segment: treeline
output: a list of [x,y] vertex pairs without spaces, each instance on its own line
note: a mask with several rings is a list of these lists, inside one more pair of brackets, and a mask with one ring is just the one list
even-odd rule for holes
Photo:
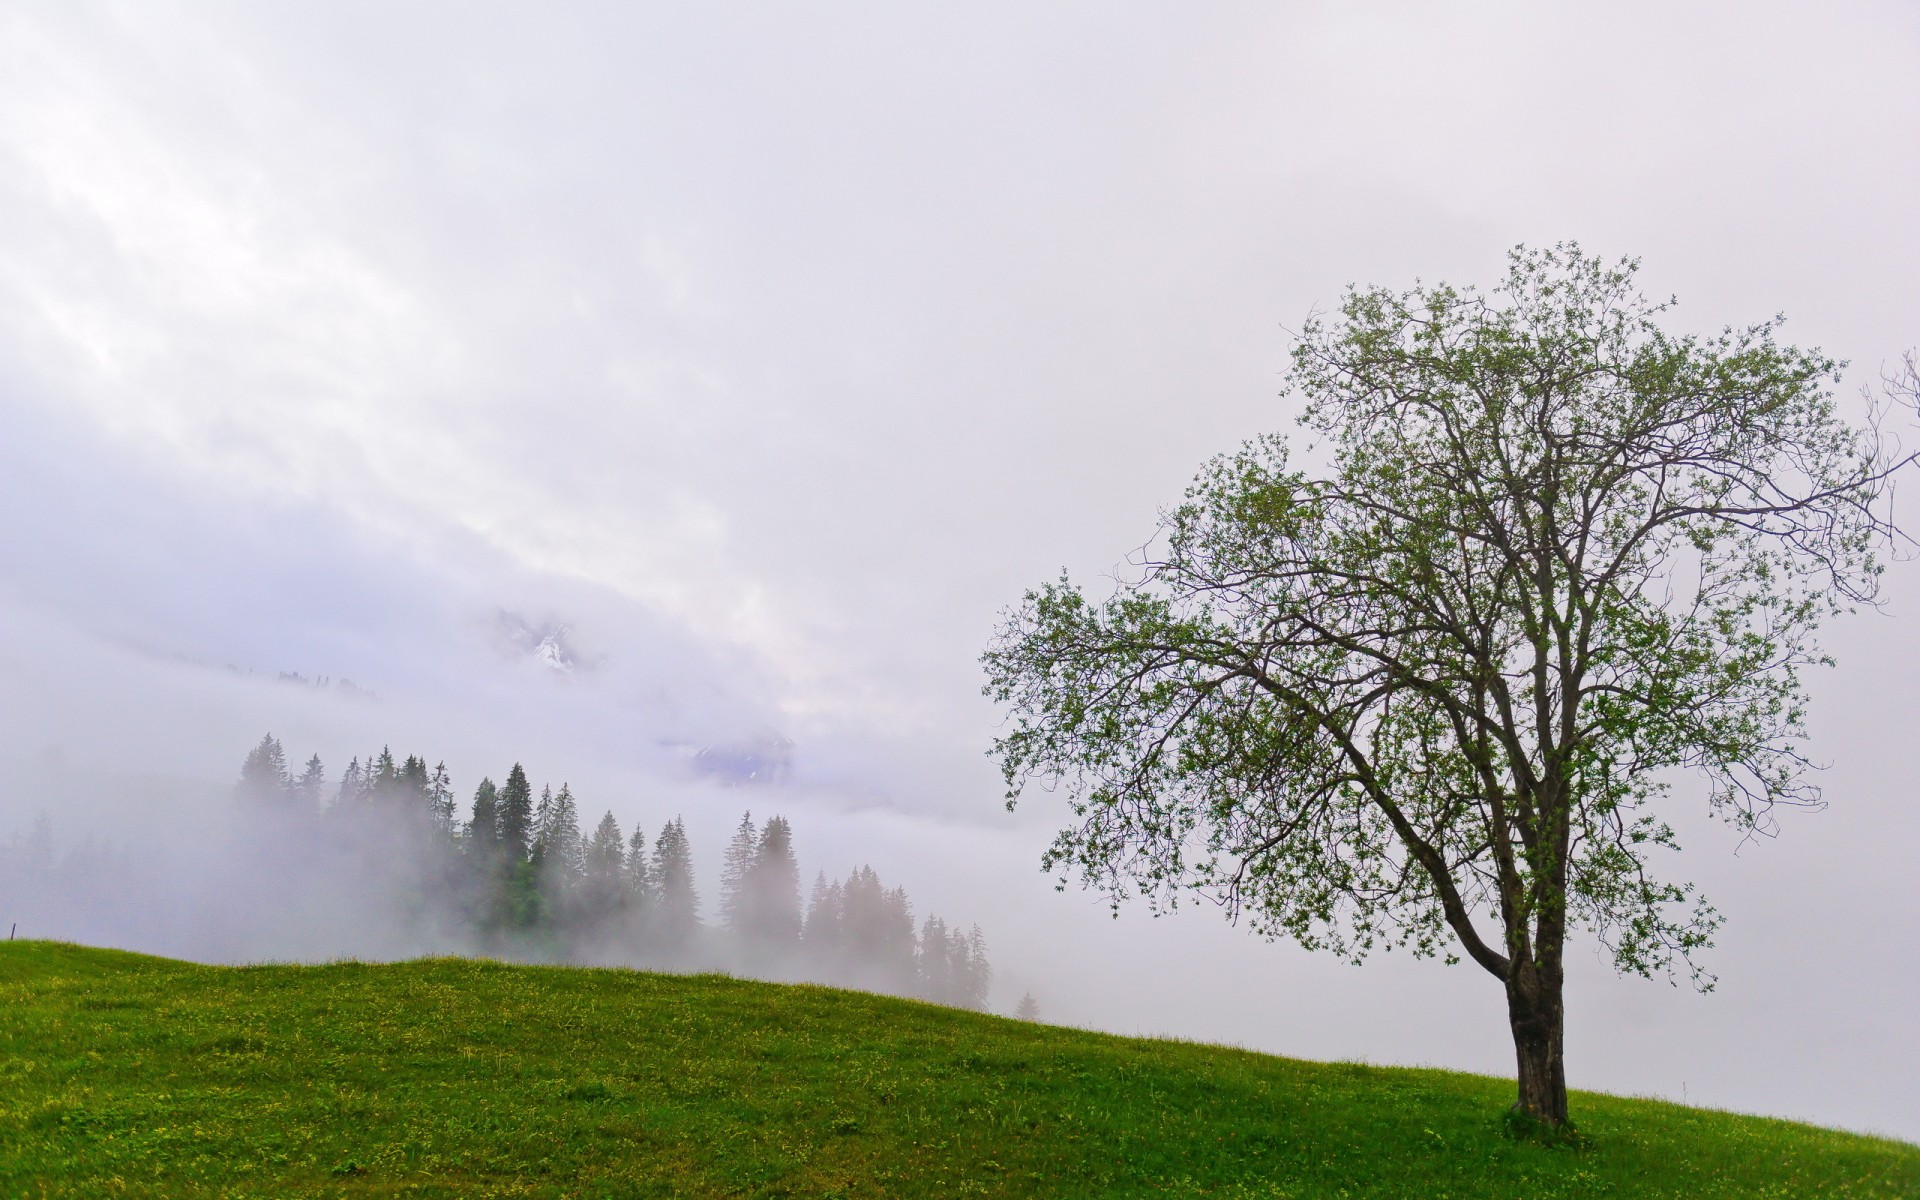
[[703,921],[692,847],[680,818],[666,821],[650,845],[637,825],[628,836],[609,810],[588,831],[570,786],[542,786],[537,796],[521,764],[514,764],[501,784],[482,778],[463,819],[445,763],[429,768],[418,755],[396,760],[389,750],[351,762],[333,787],[317,754],[296,772],[270,733],[245,757],[236,791],[249,810],[312,825],[323,838],[357,847],[407,872],[418,908],[453,914],[480,951],[508,956],[579,962],[620,962],[674,969],[719,965],[749,973],[804,978],[908,995],[958,1007],[985,1008],[992,975],[982,932],[929,916],[917,926],[905,889],[885,886],[871,867],[862,866],[840,881],[817,875],[804,906],[792,827],[781,815],[759,824],[744,814],[723,853],[717,925]]

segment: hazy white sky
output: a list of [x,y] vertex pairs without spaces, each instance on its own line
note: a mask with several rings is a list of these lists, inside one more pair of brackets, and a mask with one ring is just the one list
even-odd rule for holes
[[[1002,608],[1064,565],[1088,578],[1123,560],[1206,457],[1291,418],[1278,389],[1291,327],[1351,282],[1492,281],[1509,245],[1576,238],[1592,251],[1643,256],[1648,290],[1679,294],[1678,327],[1788,315],[1787,337],[1853,361],[1850,388],[1920,339],[1920,8],[1899,3],[1801,5],[936,5],[16,4],[0,10],[0,758],[86,751],[107,765],[223,780],[264,726],[337,764],[382,740],[448,759],[462,783],[540,754],[546,774],[601,780],[624,819],[704,804],[722,829],[739,798],[648,783],[653,744],[773,726],[797,738],[820,868],[857,852],[958,918],[976,909],[1006,979],[1028,982],[1061,1019],[1237,1040],[1285,1052],[1508,1069],[1497,989],[1457,968],[1344,968],[1246,939],[1210,915],[1108,923],[1092,898],[1051,893],[1032,867],[1057,811],[1001,812],[975,658]],[[1723,833],[1692,825],[1694,870],[1730,917],[1714,997],[1587,977],[1569,997],[1574,1081],[1920,1135],[1915,809],[1909,756],[1920,650],[1920,570],[1890,576],[1890,611],[1833,630],[1841,668],[1819,681],[1815,723],[1833,808],[1736,857]],[[499,607],[565,623],[604,666],[563,689],[499,655],[488,624]],[[210,673],[221,665],[351,676],[382,696],[356,708]],[[31,799],[3,795],[0,838],[31,817]]]

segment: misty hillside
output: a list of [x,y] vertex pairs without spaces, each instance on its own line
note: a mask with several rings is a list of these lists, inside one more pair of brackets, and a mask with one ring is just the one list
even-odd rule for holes
[[1300,1062],[1214,1046],[1098,1035],[861,993],[727,979],[438,959],[386,965],[210,967],[51,942],[0,942],[0,1195],[815,1196],[1318,1196],[1905,1197],[1920,1194],[1920,1147],[1777,1121],[1590,1094],[1574,1097],[1586,1147],[1554,1149],[1506,1140],[1498,1130],[1511,1082],[1443,1072]]
[[[109,836],[59,840],[44,809],[27,832],[0,843],[0,913],[32,935],[211,962],[381,960],[469,954],[505,960],[731,974],[860,988],[978,1009],[987,1005],[993,974],[983,930],[917,911],[903,885],[888,886],[868,863],[835,880],[818,870],[804,904],[795,829],[784,816],[742,814],[722,852],[716,910],[703,915],[700,860],[681,816],[667,819],[650,846],[637,821],[627,834],[609,808],[595,823],[568,783],[536,787],[517,761],[499,784],[482,777],[463,820],[448,767],[387,749],[351,760],[335,784],[315,753],[296,774],[281,743],[268,733],[246,755],[231,794],[166,794],[143,782],[132,793],[167,801],[149,806],[164,832],[121,826]],[[54,766],[61,783],[76,792],[103,788]]]

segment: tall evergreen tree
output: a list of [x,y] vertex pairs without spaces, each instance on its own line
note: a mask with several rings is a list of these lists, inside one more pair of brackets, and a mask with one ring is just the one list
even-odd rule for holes
[[963,1007],[984,1011],[990,994],[993,972],[988,962],[984,934],[978,924],[973,924],[965,940],[965,968],[958,1001]]
[[690,944],[699,927],[697,892],[694,883],[690,848],[681,819],[677,817],[665,825],[655,842],[652,873],[654,878],[657,898],[655,927],[664,946],[671,949],[680,949]]
[[725,851],[721,874],[721,892],[720,905],[722,924],[737,936],[750,933],[752,907],[751,884],[757,841],[755,826],[750,811],[743,815]]
[[631,906],[642,914],[651,908],[655,895],[654,877],[647,856],[644,834],[640,826],[636,822],[625,858],[625,890]]
[[799,942],[802,923],[798,867],[792,843],[791,827],[784,817],[776,815],[768,820],[755,847],[749,891],[752,903],[751,933],[758,940],[769,947],[787,947]]
[[531,788],[521,764],[515,763],[498,795],[499,839],[504,855],[511,864],[526,860],[531,850],[533,803]]
[[312,816],[319,811],[325,782],[324,769],[321,759],[316,753],[310,757],[294,785],[294,793],[299,811],[304,815]]
[[453,787],[445,762],[441,761],[435,768],[428,781],[427,795],[432,826],[441,835],[450,839],[456,835],[457,819]]
[[541,861],[552,876],[570,886],[585,874],[585,852],[579,824],[577,804],[565,782],[559,792],[543,791],[538,834]]
[[552,805],[552,793],[550,785],[544,784],[540,796],[534,810],[529,837],[529,859],[538,870],[543,863],[547,846],[544,836],[544,831],[550,816]]
[[431,775],[422,757],[410,754],[399,767],[392,797],[397,807],[410,817],[418,817],[423,824],[431,822],[432,806],[432,782]]
[[368,783],[369,789],[376,801],[387,801],[396,797],[399,791],[400,772],[389,747],[383,746],[381,753],[372,761],[368,773]]
[[609,810],[597,825],[586,846],[585,857],[585,869],[588,876],[618,880],[625,868],[625,847],[618,823]]
[[236,792],[244,801],[265,804],[280,804],[289,798],[292,786],[284,751],[279,741],[268,732],[249,753],[243,763]]
[[483,777],[474,794],[471,817],[465,833],[469,852],[478,852],[490,855],[497,851],[501,843],[499,810],[497,789],[490,778]]
[[915,957],[917,977],[917,992],[922,998],[938,1003],[952,1003],[954,964],[946,923],[940,918],[929,914],[922,926]]
[[365,774],[358,757],[351,759],[347,769],[343,773],[334,803],[329,811],[335,815],[344,816],[352,812],[363,797]]
[[840,930],[842,901],[841,886],[837,881],[829,882],[824,873],[819,871],[813,886],[802,932],[802,940],[812,961],[819,967],[828,967],[838,958],[841,948]]
[[581,918],[587,927],[597,927],[606,923],[622,905],[625,881],[624,846],[622,834],[610,810],[603,817],[584,845],[584,873],[579,890]]

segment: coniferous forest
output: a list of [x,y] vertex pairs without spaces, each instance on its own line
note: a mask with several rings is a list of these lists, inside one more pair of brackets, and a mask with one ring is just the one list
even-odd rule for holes
[[403,896],[394,920],[442,925],[441,933],[486,955],[535,961],[625,964],[669,970],[722,968],[744,974],[813,980],[979,1009],[986,1006],[991,976],[983,933],[930,915],[917,925],[905,888],[887,886],[869,865],[839,881],[818,874],[803,902],[794,831],[785,817],[743,814],[722,853],[716,922],[706,921],[696,882],[696,855],[680,817],[667,820],[649,842],[642,828],[623,831],[610,810],[590,825],[568,784],[535,786],[517,762],[499,783],[484,777],[463,806],[446,767],[413,755],[397,760],[389,750],[353,762],[331,783],[317,754],[295,769],[279,741],[269,733],[245,756],[235,802],[316,853],[353,861],[385,878],[370,882]]

